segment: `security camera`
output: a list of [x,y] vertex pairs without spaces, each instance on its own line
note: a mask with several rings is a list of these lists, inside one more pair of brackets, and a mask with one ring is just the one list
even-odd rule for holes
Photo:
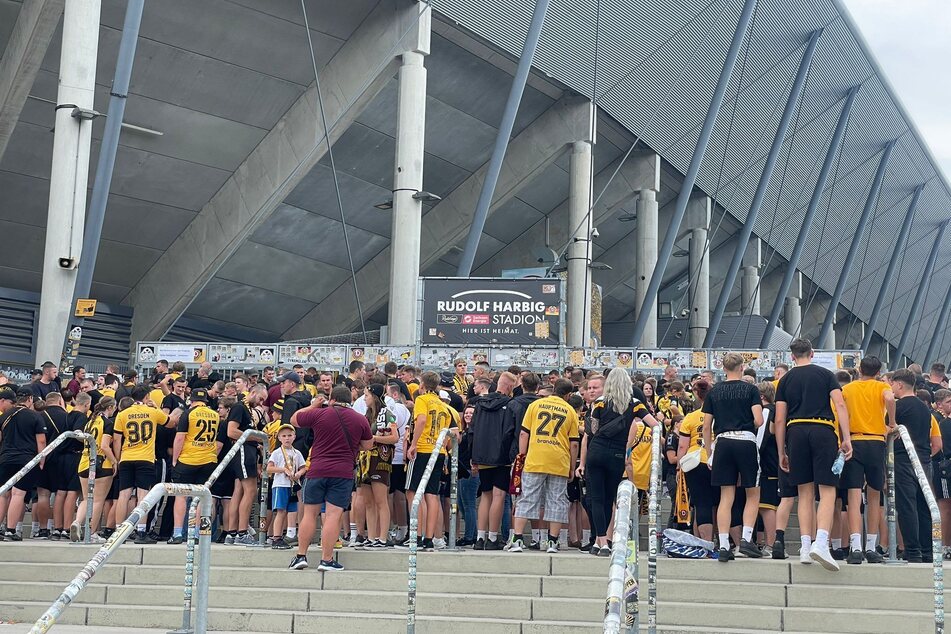
[[60,257],[58,260],[58,264],[60,268],[70,270],[75,269],[77,265],[76,259],[71,257]]
[[593,238],[597,238],[601,235],[600,234],[598,230],[597,227],[593,227],[591,233],[591,237]]

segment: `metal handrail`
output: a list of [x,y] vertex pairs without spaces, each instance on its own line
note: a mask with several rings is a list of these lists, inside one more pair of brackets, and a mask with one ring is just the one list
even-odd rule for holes
[[450,520],[449,533],[447,545],[448,550],[458,550],[457,545],[457,527],[458,521],[457,517],[458,507],[458,479],[459,443],[455,433],[450,438]]
[[[177,630],[173,630],[168,634],[190,634],[193,630],[191,626],[191,612],[193,587],[194,551],[198,538],[196,522],[197,509],[202,499],[193,498],[189,507],[187,518],[188,536],[186,543],[186,553],[183,616],[182,626]],[[260,445],[263,455],[266,472],[267,458],[266,445],[269,441],[267,434],[259,430],[247,429],[239,438],[219,462],[217,466],[204,484],[209,490],[228,466],[237,454],[241,446],[245,444],[248,438],[254,438],[261,441]],[[263,473],[261,486],[265,500],[268,487],[266,473]],[[262,517],[266,519],[265,511],[261,511]],[[261,534],[266,536],[262,526]]]
[[[639,506],[635,500],[636,489],[630,480],[625,479],[619,485],[616,498],[616,508],[612,547],[612,558],[609,573],[608,591],[603,624],[604,634],[619,634],[623,623],[627,632],[634,633],[639,631],[638,595],[639,589],[638,549],[639,529]],[[625,587],[627,579],[633,579],[633,586],[629,589]]]
[[[929,508],[932,520],[933,580],[935,633],[940,634],[944,633],[944,597],[942,535],[940,511],[928,477],[918,456],[912,439],[905,425],[897,425],[897,434],[901,439]],[[890,477],[890,484],[894,484],[894,458],[891,462],[892,471]],[[890,498],[894,499],[894,486],[889,494]],[[894,542],[890,541],[889,547],[891,551]],[[890,540],[892,531],[890,526]]]
[[897,558],[897,519],[895,485],[894,443],[896,438],[895,434],[889,434],[887,440],[886,469],[887,478],[886,487],[886,518],[888,534],[888,556],[884,563],[888,565],[901,565],[905,563]]
[[419,507],[425,495],[425,490],[435,468],[436,463],[446,439],[450,432],[450,428],[446,427],[441,430],[436,440],[434,447],[416,490],[410,511],[409,528],[409,558],[407,612],[407,634],[414,634],[415,630],[416,614],[417,559],[418,519]]
[[40,463],[42,459],[50,455],[52,451],[69,439],[81,440],[85,442],[89,451],[90,458],[89,463],[89,473],[87,491],[87,503],[86,516],[84,522],[84,543],[91,543],[91,523],[93,512],[93,505],[96,468],[96,458],[98,454],[98,449],[95,437],[91,434],[79,431],[68,431],[62,433],[48,445],[0,487],[0,496],[6,493],[18,482]]
[[651,463],[648,517],[649,538],[648,565],[648,634],[656,634],[657,622],[657,565],[658,543],[658,523],[660,496],[661,446],[663,427],[660,423],[652,430],[651,449]]
[[198,588],[195,634],[206,634],[207,628],[208,588],[211,545],[211,509],[212,499],[210,491],[207,486],[166,483],[161,483],[154,486],[132,511],[128,518],[117,527],[115,532],[82,569],[54,602],[35,623],[29,633],[40,634],[47,632],[55,625],[57,620],[98,571],[103,567],[125,541],[136,529],[136,525],[145,519],[152,508],[161,500],[167,496],[189,496],[201,498],[203,505],[199,535],[200,565],[196,584]]

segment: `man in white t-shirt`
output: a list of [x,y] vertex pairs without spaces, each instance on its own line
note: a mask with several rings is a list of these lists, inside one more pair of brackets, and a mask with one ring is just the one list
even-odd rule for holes
[[394,448],[390,486],[393,521],[396,527],[396,534],[394,540],[397,544],[401,544],[408,534],[408,517],[405,493],[406,476],[405,453],[405,443],[407,426],[411,417],[409,410],[405,405],[403,395],[399,384],[395,382],[388,382],[384,399],[387,408],[395,415],[399,440]]

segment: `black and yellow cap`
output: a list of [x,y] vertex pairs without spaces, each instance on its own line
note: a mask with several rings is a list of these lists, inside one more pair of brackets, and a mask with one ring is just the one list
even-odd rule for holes
[[191,391],[190,400],[193,401],[208,402],[209,397],[206,389],[198,388]]

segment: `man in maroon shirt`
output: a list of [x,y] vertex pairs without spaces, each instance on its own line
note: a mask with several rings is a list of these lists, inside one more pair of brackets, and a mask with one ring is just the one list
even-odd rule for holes
[[350,389],[340,385],[332,390],[328,407],[322,408],[313,404],[294,413],[289,421],[295,427],[312,429],[314,441],[310,453],[310,464],[303,490],[303,512],[299,520],[299,541],[297,553],[288,568],[299,570],[309,567],[306,555],[316,527],[316,519],[322,505],[327,505],[321,538],[321,560],[318,567],[320,571],[341,571],[344,567],[333,559],[333,549],[339,533],[343,511],[349,505],[353,488],[355,460],[359,452],[373,448],[373,439],[367,418],[352,410]]

